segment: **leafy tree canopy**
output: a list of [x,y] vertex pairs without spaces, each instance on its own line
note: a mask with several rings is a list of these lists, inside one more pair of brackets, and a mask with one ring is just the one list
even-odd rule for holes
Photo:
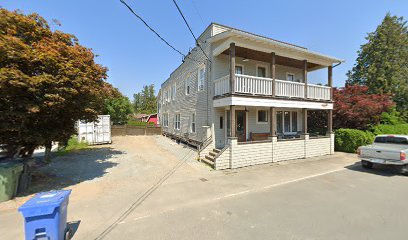
[[369,93],[368,86],[350,85],[344,88],[334,89],[333,96],[335,103],[333,112],[334,128],[352,128],[365,130],[371,125],[378,124],[381,120],[381,116],[383,112],[391,112],[395,104],[392,100],[389,94],[379,94]]
[[74,123],[79,119],[94,120],[103,107],[102,96],[107,69],[94,61],[94,55],[91,49],[81,46],[75,36],[59,31],[52,31],[46,21],[37,14],[25,15],[16,11],[12,12],[5,9],[0,9],[0,131],[0,144],[4,144],[11,153],[22,146],[32,150],[35,146],[42,145],[50,146],[52,141],[67,141],[74,132]]
[[134,103],[133,101],[134,109],[135,113],[142,113],[149,114],[156,113],[157,111],[157,100],[155,94],[154,85],[152,84],[147,86],[143,86],[143,88],[141,92],[134,94]]
[[397,110],[401,112],[406,119],[408,119],[408,33],[406,21],[401,17],[392,16],[389,12],[374,32],[369,33],[366,38],[368,42],[362,45],[357,57],[356,62],[352,70],[348,72],[348,79],[346,83],[349,85],[355,84],[367,86],[370,93],[387,94],[392,94],[393,98],[397,105]]

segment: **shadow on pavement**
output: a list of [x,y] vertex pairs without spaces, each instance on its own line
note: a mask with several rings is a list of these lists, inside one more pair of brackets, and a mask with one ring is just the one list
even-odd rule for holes
[[374,165],[372,169],[366,169],[361,166],[361,162],[359,161],[360,162],[356,162],[353,164],[345,167],[345,168],[353,171],[364,172],[378,175],[386,177],[391,177],[397,175],[402,175],[401,173],[401,169],[398,167],[389,166],[379,165],[374,164]]
[[116,150],[110,147],[103,147],[101,148],[96,148],[78,151],[69,153],[63,156],[58,156],[52,159],[51,163],[33,170],[31,186],[28,191],[19,194],[19,196],[24,196],[29,194],[63,188],[80,183],[80,182],[87,181],[99,178],[103,176],[107,173],[107,169],[112,168],[119,165],[111,159],[116,158],[125,153],[124,152]]
[[76,221],[72,221],[67,223],[68,230],[69,228],[71,232],[70,233],[70,238],[74,238],[73,237],[77,231],[81,222],[80,220]]

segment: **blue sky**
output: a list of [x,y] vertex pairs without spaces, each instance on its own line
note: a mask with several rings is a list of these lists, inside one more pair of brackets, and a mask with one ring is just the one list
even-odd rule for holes
[[[408,0],[357,0],[329,1],[325,0],[313,1],[280,1],[262,0],[258,1],[238,0],[232,1],[210,0],[177,0],[197,37],[212,21],[302,46],[316,51],[343,59],[347,62],[334,69],[334,85],[343,87],[347,71],[352,68],[360,45],[364,43],[367,33],[375,30],[387,12],[401,16],[408,20]],[[145,85],[153,83],[158,91],[160,85],[181,62],[181,56],[169,48],[154,35],[117,0],[7,0],[2,0],[0,6],[10,10],[20,9],[25,13],[37,12],[48,20],[57,19],[62,23],[61,27],[53,26],[58,29],[76,35],[82,45],[92,48],[99,56],[96,61],[109,68],[109,82],[120,89],[124,94],[130,97]],[[194,41],[171,0],[126,0],[134,9],[139,14],[165,38],[184,53],[194,46]],[[327,71],[320,71],[309,75],[309,79],[315,83],[327,81]]]

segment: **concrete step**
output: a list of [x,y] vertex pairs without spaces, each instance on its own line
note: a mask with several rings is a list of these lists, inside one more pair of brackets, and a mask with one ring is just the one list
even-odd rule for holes
[[215,148],[214,147],[213,152],[218,153],[222,150],[218,149]]
[[215,163],[213,163],[215,162],[210,160],[210,159],[205,158],[201,160],[203,161],[202,162],[206,163],[208,165],[213,168],[214,168]]
[[214,157],[218,154],[214,152],[213,152],[209,152],[209,155],[212,157]]
[[206,159],[210,161],[215,162],[215,158],[211,156],[206,155],[205,158]]

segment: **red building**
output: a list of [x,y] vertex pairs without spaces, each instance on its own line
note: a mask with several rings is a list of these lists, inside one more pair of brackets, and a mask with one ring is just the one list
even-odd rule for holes
[[154,126],[157,126],[157,122],[158,118],[157,114],[152,114],[148,116],[147,122],[152,122],[156,125]]

